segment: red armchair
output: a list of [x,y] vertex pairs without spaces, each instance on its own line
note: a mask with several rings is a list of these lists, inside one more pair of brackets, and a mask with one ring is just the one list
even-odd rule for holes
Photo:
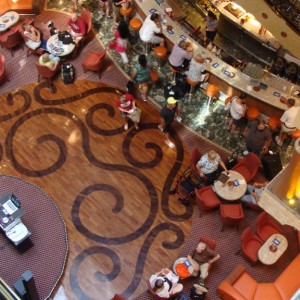
[[96,51],[92,51],[89,53],[88,54],[82,63],[82,66],[84,70],[84,73],[88,70],[97,72],[100,79],[100,70],[104,60],[105,58],[106,52],[105,50],[100,52]]
[[200,237],[199,242],[202,242],[209,246],[209,248],[212,248],[210,249],[215,250],[216,248],[216,241],[209,237],[203,236],[204,237]]
[[191,169],[194,175],[199,181],[199,183],[201,182],[205,184],[207,181],[207,179],[204,175],[203,179],[201,176],[200,178],[199,172],[196,167],[197,163],[200,159],[202,157],[202,153],[197,149],[199,148],[193,148],[192,150],[190,163]]
[[258,217],[256,221],[256,231],[261,240],[265,241],[272,235],[277,233],[281,233],[281,231],[279,227],[276,224],[274,220],[269,214],[264,211]]
[[49,88],[50,92],[53,92],[52,88],[52,84],[51,79],[55,76],[58,71],[60,67],[60,64],[57,64],[56,68],[53,70],[52,70],[47,67],[42,65],[37,62],[35,62],[36,67],[38,72],[38,82],[39,82],[41,77],[45,78],[48,80],[49,84]]
[[13,58],[13,53],[12,49],[18,46],[20,46],[23,48],[19,31],[13,31],[11,30],[1,36],[0,37],[0,42],[1,46],[10,50],[12,56]]
[[240,222],[244,219],[244,214],[242,204],[221,204],[220,207],[220,212],[222,223],[223,223],[222,230],[223,232],[224,227],[227,226],[235,226],[237,229],[238,231]]
[[0,83],[5,81],[6,80],[10,81],[6,78],[5,73],[5,58],[4,56],[0,54]]
[[218,207],[221,203],[218,197],[214,191],[213,190],[211,186],[207,186],[200,189],[195,188],[196,202],[196,203],[200,210],[200,215],[201,217],[201,212],[205,211],[209,211],[214,209]]
[[110,300],[127,300],[119,294],[115,294],[113,298]]
[[250,227],[249,227],[244,230],[244,231],[242,235],[241,242],[241,250],[244,256],[253,264],[255,264],[258,260],[258,252],[260,248],[263,244],[264,242],[252,231]]
[[238,162],[238,164],[232,168],[232,170],[238,172],[242,175],[243,175],[246,181],[248,182],[252,180],[256,174],[259,166],[260,164],[260,159],[255,154],[251,153],[249,153],[245,158]]

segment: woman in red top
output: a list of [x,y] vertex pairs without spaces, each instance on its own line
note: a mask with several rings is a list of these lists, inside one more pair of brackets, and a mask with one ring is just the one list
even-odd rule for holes
[[128,130],[128,119],[131,119],[134,123],[136,129],[140,128],[139,127],[138,125],[140,118],[140,109],[135,106],[135,101],[134,97],[130,94],[126,93],[126,94],[121,96],[117,101],[116,104],[118,108],[121,112],[121,116],[122,116],[126,119],[126,123],[124,126],[124,130]]

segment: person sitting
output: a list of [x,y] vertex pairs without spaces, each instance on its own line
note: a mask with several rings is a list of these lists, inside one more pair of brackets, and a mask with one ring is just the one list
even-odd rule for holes
[[205,59],[203,58],[201,54],[197,53],[194,58],[192,58],[189,68],[189,69],[186,73],[188,78],[193,81],[196,82],[201,82],[201,85],[205,84],[208,80],[209,78],[209,74],[205,72],[209,67],[208,66]]
[[77,13],[73,13],[68,21],[69,31],[76,45],[86,34],[87,32],[87,25],[85,21],[79,16],[78,17]]
[[180,292],[183,290],[183,285],[179,283],[178,284],[179,278],[179,277],[175,275],[172,271],[167,268],[164,268],[159,272],[152,275],[151,276],[149,280],[150,285],[152,289],[159,297],[170,298],[170,295],[171,296]]
[[183,71],[187,69],[191,59],[192,59],[193,55],[193,45],[189,42],[185,42],[184,40],[180,40],[179,44],[174,45],[174,46],[170,55],[168,59],[169,65],[170,63],[171,67],[178,71]]
[[58,64],[59,64],[60,59],[52,54],[44,53],[44,54],[40,56],[39,60],[39,64],[47,67],[51,70],[55,70],[56,69]]
[[295,100],[291,98],[284,101],[287,103],[288,109],[283,114],[280,119],[281,123],[282,123],[279,135],[275,137],[276,142],[279,147],[281,147],[287,136],[288,135],[294,132],[296,128],[295,124],[299,109],[300,108],[295,106]]
[[244,116],[247,108],[246,104],[243,102],[246,98],[247,96],[245,93],[241,93],[239,97],[233,97],[231,101],[230,112],[231,118],[229,122],[228,128],[227,128],[230,132],[234,134],[238,134],[238,129],[237,129],[241,122],[242,117]]
[[26,46],[33,50],[40,48],[42,42],[41,35],[40,31],[36,29],[36,28],[29,24],[23,23],[22,26],[23,31],[23,35],[25,39],[25,42]]
[[199,274],[199,280],[200,278],[199,284],[203,284],[205,279],[207,278],[210,265],[214,262],[220,259],[220,255],[215,251],[210,248],[207,244],[203,242],[199,242],[196,247],[196,249],[191,252],[187,257],[194,269],[192,276],[198,277]]
[[131,73],[131,77],[135,84],[141,92],[143,101],[147,101],[147,97],[149,89],[150,81],[151,81],[150,76],[150,71],[147,65],[147,60],[146,56],[143,54],[139,56],[138,60],[139,64],[135,66]]
[[159,44],[160,46],[164,46],[164,39],[156,34],[162,34],[162,26],[160,22],[160,18],[159,14],[155,13],[152,14],[147,16],[141,28],[140,27],[139,35],[141,40],[146,43]]
[[242,197],[241,200],[243,202],[249,202],[255,204],[257,204],[259,201],[262,193],[268,183],[267,181],[262,183],[254,182],[253,185],[247,185],[247,194]]
[[227,169],[224,163],[221,159],[219,155],[214,150],[210,150],[210,151],[202,156],[196,165],[196,169],[197,169],[201,178],[202,178],[206,177],[209,184],[212,184],[217,178],[219,174],[219,166],[221,166],[227,173]]

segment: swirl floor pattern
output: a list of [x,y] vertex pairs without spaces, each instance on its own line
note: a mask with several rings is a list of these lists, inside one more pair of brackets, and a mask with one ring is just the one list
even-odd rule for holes
[[138,131],[131,125],[127,132],[123,130],[124,121],[115,107],[115,103],[121,90],[115,87],[87,81],[78,81],[73,85],[65,85],[60,79],[54,82],[54,94],[50,93],[44,82],[23,87],[16,91],[0,97],[3,109],[0,117],[1,127],[1,173],[16,175],[38,185],[54,199],[67,225],[69,238],[69,255],[64,277],[61,282],[69,299],[110,299],[116,291],[122,294],[128,299],[135,297],[146,289],[146,280],[156,269],[167,265],[177,257],[191,226],[192,207],[184,207],[169,193],[175,177],[188,165],[188,156],[179,137],[173,132],[176,149],[170,149],[164,143],[163,134],[157,129],[158,112],[147,103],[139,102],[138,106],[142,109],[142,122]]

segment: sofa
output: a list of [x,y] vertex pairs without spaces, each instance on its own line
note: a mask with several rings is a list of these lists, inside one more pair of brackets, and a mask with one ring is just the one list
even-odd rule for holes
[[300,289],[300,255],[299,253],[289,265],[273,283],[259,283],[247,273],[245,267],[242,265],[238,265],[232,273],[224,280],[221,283],[218,287],[218,293],[221,299],[226,300],[290,300],[295,293]]

